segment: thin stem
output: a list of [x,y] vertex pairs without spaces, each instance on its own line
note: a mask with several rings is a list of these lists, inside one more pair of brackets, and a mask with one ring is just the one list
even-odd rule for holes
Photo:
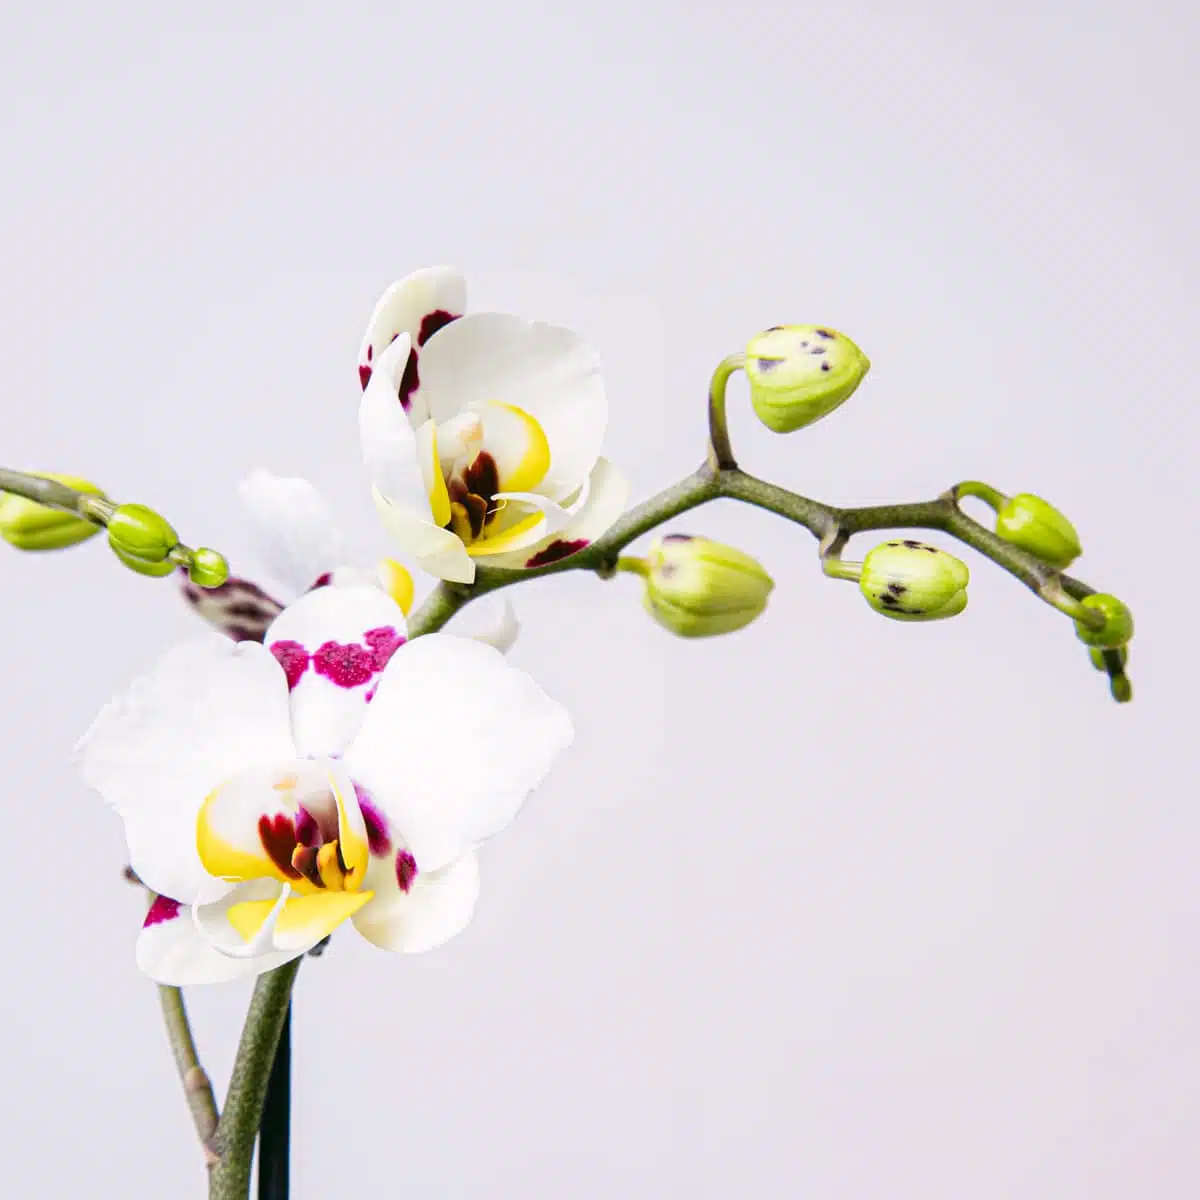
[[970,480],[958,483],[951,491],[956,500],[970,496],[981,499],[996,512],[1008,501],[1008,497],[995,488],[985,482]]
[[56,481],[27,473],[0,467],[0,491],[11,492],[48,507],[88,519],[98,524],[104,524],[101,514],[102,509],[83,501],[96,501],[98,498]]
[[213,1139],[218,1126],[218,1112],[211,1081],[200,1064],[181,989],[159,984],[158,991],[167,1033],[188,1106],[207,1166],[212,1167],[218,1160]]
[[258,1200],[287,1200],[289,1188],[290,1160],[290,1120],[292,1003],[289,1003],[275,1053],[267,1088],[258,1142]]
[[728,432],[726,409],[726,394],[728,382],[733,374],[745,367],[745,354],[736,354],[728,357],[719,364],[714,372],[709,388],[709,450],[708,461],[714,470],[731,470],[737,467]]
[[222,1115],[219,1120],[215,1138],[215,1148],[219,1157],[210,1174],[210,1200],[248,1200],[254,1142],[261,1120],[269,1073],[287,1016],[292,986],[302,959],[298,958],[259,977],[246,1018]]

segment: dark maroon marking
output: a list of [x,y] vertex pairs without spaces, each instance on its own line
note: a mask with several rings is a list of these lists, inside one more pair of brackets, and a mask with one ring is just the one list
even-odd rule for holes
[[483,451],[476,458],[463,472],[463,480],[469,493],[479,496],[489,503],[499,490],[498,468],[494,459],[488,452]]
[[398,398],[403,408],[407,411],[411,404],[411,398],[420,385],[418,358],[416,350],[411,350],[398,388]]
[[461,498],[460,502],[465,509],[472,538],[477,540],[482,533],[488,514],[488,501],[475,493],[466,493]]
[[269,650],[285,671],[289,692],[296,687],[310,664],[310,656],[303,645],[293,640],[279,640],[270,645]]
[[774,332],[783,330],[786,327],[777,325],[777,326],[770,327],[764,332]]
[[298,843],[306,847],[315,847],[321,845],[322,841],[321,832],[317,820],[307,809],[300,807],[295,818],[295,836]]
[[376,672],[382,671],[398,648],[407,640],[391,626],[384,626],[365,631],[364,640],[371,649],[373,657],[373,667]]
[[143,929],[177,918],[179,914],[181,906],[178,901],[163,895],[156,895],[147,913],[143,923]]
[[886,592],[879,596],[880,602],[887,606],[898,606],[900,602],[897,597],[889,592]]
[[820,337],[827,340],[836,340],[836,335],[833,333],[824,329],[816,329],[815,333]]
[[232,640],[238,643],[250,641],[262,643],[267,627],[255,627],[234,624],[222,627],[223,631]]
[[668,534],[661,540],[665,543],[669,543],[690,542],[694,538],[690,535],[678,534]]
[[911,539],[906,539],[902,542],[904,546],[911,549],[917,549],[921,547],[921,542]]
[[396,854],[396,874],[398,885],[405,894],[409,892],[418,873],[416,860],[410,852],[402,849]]
[[299,875],[317,887],[322,888],[326,886],[320,875],[317,861],[318,847],[299,846],[294,852],[292,858],[292,865]]
[[588,539],[566,540],[559,539],[550,543],[530,558],[525,564],[528,569],[551,564],[573,555],[589,545]]
[[356,687],[369,681],[374,672],[374,653],[357,644],[342,644],[335,641],[328,641],[321,646],[312,657],[314,670],[337,686],[348,689]]
[[767,373],[779,367],[785,360],[777,358],[758,358],[756,361],[758,369],[762,372]]
[[312,591],[332,584],[333,577],[331,572],[325,572],[318,577],[316,581],[312,584],[308,590]]
[[906,585],[898,582],[892,582],[887,585],[887,590],[897,596],[904,594],[907,590]]
[[251,621],[262,619],[273,619],[272,615],[267,613],[255,602],[251,600],[245,600],[230,604],[224,608],[224,614],[229,618],[234,620]]
[[439,309],[425,315],[421,322],[416,341],[418,346],[424,346],[433,335],[450,323],[458,319],[460,314],[453,314],[448,311]]
[[824,356],[828,352],[826,347],[821,346],[813,348],[810,353],[815,356]]
[[367,362],[370,363],[373,361],[373,345],[368,343],[367,352]]
[[264,814],[259,819],[258,828],[260,840],[267,855],[288,879],[301,878],[301,873],[292,865],[292,857],[297,847],[297,841],[292,821],[284,814],[268,815]]
[[821,364],[821,370],[827,372],[831,370],[831,364],[827,361],[823,361]]
[[367,836],[370,852],[378,857],[390,853],[392,845],[388,830],[386,819],[374,802],[369,792],[358,783],[354,783],[354,790],[362,814]]
[[369,365],[360,364],[358,370],[361,387],[365,391],[369,383],[373,373],[373,368]]

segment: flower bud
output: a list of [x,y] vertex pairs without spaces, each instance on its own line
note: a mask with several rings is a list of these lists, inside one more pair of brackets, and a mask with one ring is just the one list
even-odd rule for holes
[[645,607],[660,624],[681,637],[701,637],[733,632],[746,626],[762,613],[775,583],[755,559],[731,547],[704,538],[670,534],[654,544],[647,553]]
[[1133,636],[1134,626],[1132,614],[1129,608],[1115,596],[1097,593],[1085,597],[1081,602],[1082,607],[1098,611],[1104,615],[1104,626],[1094,629],[1080,621],[1076,622],[1077,637],[1089,646],[1104,649],[1117,649],[1126,645]]
[[139,558],[126,552],[110,542],[111,549],[118,560],[135,572],[144,575],[154,577],[164,577],[179,569],[176,564],[168,558],[160,561],[153,561]]
[[1081,554],[1081,547],[1078,535],[1074,527],[1060,511],[1035,495],[1023,493],[1007,499],[997,510],[995,531],[1002,539],[1035,555],[1055,568],[1065,569]]
[[[1108,667],[1105,658],[1105,650],[1092,646],[1089,650],[1089,657],[1094,668],[1099,671],[1107,671]],[[1116,654],[1122,671],[1128,662],[1128,650],[1123,646],[1111,652]]]
[[[108,526],[109,541],[112,548],[123,561],[132,558],[148,564],[161,564],[178,542],[178,536],[168,522],[154,511],[140,504],[123,504],[118,507],[109,519]],[[141,572],[149,575],[156,572]]]
[[[79,543],[99,532],[101,526],[83,518],[43,505],[13,493],[0,493],[0,534],[8,543],[21,550],[51,550],[65,548]],[[43,472],[38,477],[52,480],[88,494],[104,498],[102,490],[89,481],[72,476]]]
[[872,608],[884,615],[901,621],[920,621],[940,619],[956,615],[966,608],[969,571],[965,563],[952,555],[927,544],[912,539],[886,542],[872,549],[865,557],[859,581],[860,589]]
[[796,325],[775,327],[755,336],[747,346],[745,369],[750,384],[752,405],[760,420],[776,433],[792,432],[816,421],[832,412],[854,392],[869,369],[869,360],[850,338],[825,326]]
[[227,562],[221,554],[209,548],[201,547],[192,552],[187,568],[190,581],[199,587],[209,589],[220,587],[229,578],[229,570]]

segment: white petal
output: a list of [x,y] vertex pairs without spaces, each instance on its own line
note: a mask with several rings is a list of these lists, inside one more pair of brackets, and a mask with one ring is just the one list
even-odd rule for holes
[[209,880],[196,851],[196,819],[207,794],[229,776],[259,762],[291,759],[295,754],[289,728],[286,678],[268,650],[254,642],[232,643],[217,634],[170,650],[153,669],[106,705],[75,750],[86,783],[101,793],[123,818],[133,868],[149,889],[191,903]]
[[376,508],[387,531],[402,552],[416,560],[421,569],[439,578],[455,582],[470,583],[474,581],[475,567],[461,539],[449,530],[440,528],[427,516],[423,517],[419,511],[405,504],[390,502],[377,490],[375,497]]
[[504,314],[472,313],[444,329],[420,354],[421,391],[432,417],[439,422],[493,400],[517,406],[538,421],[550,447],[550,469],[536,490],[558,500],[578,489],[592,469],[601,451],[607,422],[607,400],[598,357],[573,331]]
[[359,729],[374,690],[391,655],[408,633],[400,606],[380,589],[371,585],[347,586],[329,585],[308,593],[284,610],[266,633],[265,644],[284,667],[289,685],[292,732],[297,754],[315,756],[340,754]]
[[[441,945],[463,930],[474,913],[480,885],[478,862],[475,853],[469,853],[437,871],[417,874],[407,893],[397,886],[391,858],[379,864],[375,881],[369,873],[366,886],[375,889],[375,897],[352,918],[359,934],[381,948],[404,953],[420,953]],[[392,882],[387,886],[388,875]]]
[[570,519],[560,531],[520,550],[501,554],[476,553],[472,556],[481,564],[513,569],[536,566],[565,557],[582,549],[602,535],[620,518],[627,506],[630,488],[628,482],[607,459],[600,458],[592,472],[583,504],[573,504]]
[[298,595],[310,588],[322,575],[332,573],[344,560],[344,538],[330,508],[312,484],[302,478],[277,476],[261,469],[252,472],[239,486],[239,495],[248,519],[255,547],[268,572]]
[[520,631],[520,625],[512,605],[506,596],[486,596],[468,606],[460,617],[455,619],[449,630],[455,635],[467,637],[493,647],[505,654],[515,643]]
[[374,487],[393,502],[406,503],[428,518],[431,514],[429,495],[423,476],[420,445],[413,425],[396,399],[395,389],[408,349],[407,339],[401,336],[380,358],[375,373],[360,402],[359,415],[360,442],[368,475]]
[[207,942],[195,925],[188,907],[156,896],[136,943],[136,961],[140,969],[156,982],[180,987],[231,981],[256,975],[287,959],[265,963],[259,959],[237,959],[222,954]]
[[419,350],[449,319],[462,316],[466,309],[466,284],[461,274],[450,267],[433,267],[419,270],[390,285],[379,299],[369,321],[359,352],[359,374],[364,390],[373,377],[380,357],[398,335],[408,337],[413,348]]
[[396,838],[411,850],[421,871],[435,871],[505,826],[516,815],[528,794],[543,780],[557,754],[569,744],[574,734],[566,711],[547,696],[527,674],[509,666],[497,650],[465,638],[433,633],[414,640],[397,651],[385,672],[360,733],[344,755],[345,767],[383,812]]

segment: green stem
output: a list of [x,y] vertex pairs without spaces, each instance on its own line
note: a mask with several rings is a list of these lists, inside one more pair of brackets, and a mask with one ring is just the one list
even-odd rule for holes
[[969,480],[958,483],[952,490],[955,500],[970,496],[981,499],[996,512],[1010,499],[997,489],[986,483],[979,481]]
[[109,502],[56,481],[27,473],[0,467],[0,491],[13,493],[50,508],[72,514],[102,525],[111,513],[113,506]]
[[208,1075],[200,1064],[181,989],[172,986],[158,985],[158,991],[166,1029],[185,1097],[207,1165],[212,1167],[218,1160],[213,1139],[218,1126],[218,1111],[211,1082]]
[[728,432],[726,409],[726,394],[728,382],[733,374],[745,367],[745,357],[742,353],[727,357],[719,364],[714,372],[709,388],[709,465],[716,471],[737,469]]
[[302,959],[298,958],[259,977],[246,1018],[223,1111],[217,1126],[213,1145],[219,1160],[211,1168],[209,1200],[248,1200],[254,1143],[258,1131],[270,1072],[287,1014],[292,987]]

